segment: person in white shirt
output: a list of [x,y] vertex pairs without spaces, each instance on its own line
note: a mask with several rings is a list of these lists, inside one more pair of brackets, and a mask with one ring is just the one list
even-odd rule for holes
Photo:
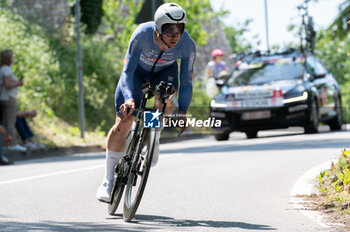
[[23,85],[23,80],[17,80],[16,76],[13,72],[11,66],[13,63],[14,59],[12,50],[5,50],[0,53],[0,85],[1,89],[0,100],[0,106],[2,109],[2,114],[3,122],[4,126],[8,132],[8,134],[12,137],[12,141],[7,144],[9,150],[15,150],[25,152],[26,148],[18,144],[17,143],[15,133],[16,130],[15,127],[17,108],[16,103],[18,95],[18,87]]

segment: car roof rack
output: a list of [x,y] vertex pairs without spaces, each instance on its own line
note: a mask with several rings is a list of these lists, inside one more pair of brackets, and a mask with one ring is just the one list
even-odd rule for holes
[[241,61],[249,63],[254,62],[257,60],[262,60],[273,57],[290,57],[297,56],[299,57],[304,56],[302,52],[300,50],[293,48],[288,48],[284,50],[279,52],[262,51],[258,50],[254,52],[246,53],[242,52],[235,56],[234,61],[234,62]]

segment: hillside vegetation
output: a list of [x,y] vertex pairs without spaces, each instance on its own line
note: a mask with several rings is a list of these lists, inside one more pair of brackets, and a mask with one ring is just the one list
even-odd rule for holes
[[[81,140],[78,122],[78,89],[76,69],[76,40],[73,14],[70,19],[70,23],[58,33],[52,34],[32,21],[28,21],[8,8],[6,1],[0,1],[0,49],[13,49],[15,56],[13,70],[17,76],[24,76],[24,86],[20,87],[18,106],[20,110],[27,110],[36,109],[39,114],[31,123],[32,127],[44,143],[54,146],[95,143],[102,140],[115,119],[114,100],[115,87],[118,82],[130,36],[136,27],[134,20],[141,7],[141,3],[135,4],[133,0],[116,1],[112,0],[104,0],[96,2],[102,9],[91,13],[92,20],[86,13],[84,20],[90,23],[96,17],[101,24],[98,28],[94,23],[89,30],[89,23],[83,25],[81,39],[84,69],[84,92],[86,127],[86,140]],[[343,104],[345,115],[349,120],[348,109],[350,98],[349,90],[350,86],[350,64],[349,60],[350,44],[350,36],[345,32],[339,33],[336,29],[323,31],[318,34],[317,43],[317,49],[323,53],[322,58],[339,82],[343,90]],[[225,15],[224,11],[216,13],[212,11],[209,0],[176,1],[185,8],[188,14],[188,22],[186,29],[195,41],[197,46],[205,46],[210,35],[202,28],[202,21]],[[209,99],[200,87],[200,83],[195,83],[193,98],[189,112],[193,117],[200,118],[208,115]],[[252,49],[246,43],[242,43],[249,21],[238,29],[228,26],[224,26],[227,37],[232,47],[232,51],[238,52],[247,49]],[[201,74],[202,70],[197,70],[196,75]]]
[[[68,27],[57,34],[50,34],[47,30],[15,13],[4,3],[0,3],[0,50],[7,49],[13,49],[15,56],[15,61],[12,67],[14,72],[18,76],[24,76],[24,86],[20,87],[18,106],[19,110],[25,110],[36,109],[39,114],[31,123],[33,129],[43,142],[53,146],[58,146],[91,143],[101,140],[115,120],[114,97],[115,87],[118,81],[123,66],[124,56],[128,46],[129,39],[136,26],[134,19],[141,5],[135,5],[133,0],[116,1],[110,0],[104,0],[102,6],[104,14],[100,29],[97,34],[83,33],[81,38],[84,70],[84,92],[86,127],[87,132],[85,140],[81,140],[78,122],[78,86],[76,70],[76,41],[73,15],[71,18]],[[188,20],[192,22],[192,26],[187,28],[197,45],[204,45],[208,36],[201,27],[200,20],[204,18],[209,19],[215,15],[211,10],[209,1],[202,1],[194,0],[191,5],[186,1],[179,1],[189,12],[193,12]],[[209,105],[209,101],[201,90],[195,89],[194,97],[192,105],[207,112],[205,108]],[[130,10],[125,14],[125,8],[121,7],[122,2]],[[82,31],[86,31],[86,25],[82,25]],[[193,110],[194,114],[198,114],[197,110]]]

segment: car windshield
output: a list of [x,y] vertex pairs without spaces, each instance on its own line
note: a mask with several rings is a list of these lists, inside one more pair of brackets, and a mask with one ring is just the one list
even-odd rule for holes
[[246,67],[246,69],[241,69],[234,72],[232,76],[228,81],[228,86],[256,85],[270,83],[275,81],[288,80],[295,80],[301,78],[303,73],[303,66],[301,63],[294,62],[290,63],[286,63],[282,64],[274,63],[267,63],[253,64]]

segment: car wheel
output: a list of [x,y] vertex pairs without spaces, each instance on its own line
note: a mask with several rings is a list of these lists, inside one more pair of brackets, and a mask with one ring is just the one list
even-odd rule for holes
[[317,104],[316,99],[314,99],[311,104],[311,110],[309,116],[309,122],[304,126],[304,130],[306,134],[318,133],[318,127],[319,119],[318,112],[318,108]]
[[215,139],[218,141],[225,141],[229,139],[229,133],[225,132],[226,133],[219,133],[214,135]]
[[341,104],[340,97],[338,97],[336,103],[336,116],[332,119],[330,120],[328,124],[330,128],[332,131],[341,130],[342,128],[343,121],[342,112],[342,108]]
[[245,133],[247,138],[249,138],[247,139],[257,138],[258,131],[246,131]]

